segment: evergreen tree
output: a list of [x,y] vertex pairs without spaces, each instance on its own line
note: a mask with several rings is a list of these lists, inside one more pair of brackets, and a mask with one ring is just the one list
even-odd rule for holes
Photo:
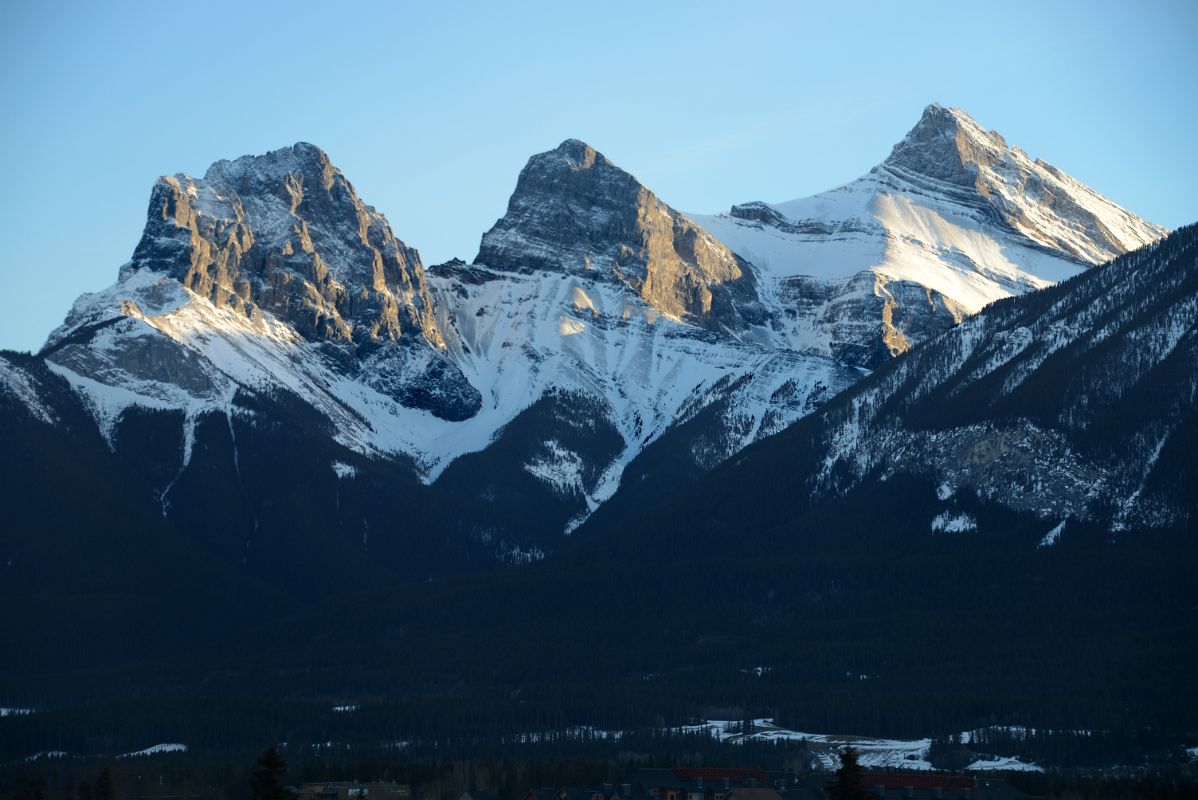
[[293,794],[283,785],[282,778],[287,769],[287,764],[274,746],[270,746],[258,759],[251,773],[250,784],[252,800],[293,800]]
[[12,795],[13,800],[44,800],[45,796],[45,783],[43,778],[24,777],[18,783]]
[[828,789],[829,800],[869,800],[873,799],[873,793],[866,789],[863,784],[863,770],[859,763],[857,751],[852,746],[847,746],[840,752],[841,766],[836,772],[836,780]]
[[111,773],[108,767],[105,767],[98,776],[95,783],[92,795],[94,800],[115,800],[115,794],[114,785]]

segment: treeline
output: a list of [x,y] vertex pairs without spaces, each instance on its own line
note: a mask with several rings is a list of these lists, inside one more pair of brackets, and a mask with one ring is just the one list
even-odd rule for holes
[[[236,758],[174,754],[139,760],[62,759],[55,762],[0,766],[0,800],[291,800],[286,787],[328,780],[391,781],[412,786],[414,800],[455,800],[467,789],[484,789],[500,800],[517,800],[532,787],[588,786],[629,781],[640,768],[678,766],[742,766],[791,770],[793,763],[774,759],[755,760],[755,755],[781,755],[763,750],[727,760],[692,753],[689,758],[654,758],[625,753],[564,758],[439,759],[408,760],[383,754],[301,753],[283,747],[273,769],[263,769],[263,757],[244,756]],[[998,776],[1034,797],[1074,800],[1190,800],[1198,797],[1198,786],[1193,769],[1151,769],[1136,774],[1106,775],[1061,772],[1043,773],[1008,773]]]
[[[276,741],[291,761],[317,769],[323,764],[340,764],[368,756],[391,763],[419,763],[453,759],[476,761],[510,759],[553,762],[588,759],[734,765],[745,759],[774,768],[804,769],[809,749],[800,741],[750,741],[743,744],[723,743],[707,732],[649,728],[619,732],[572,729],[530,730],[514,735],[494,731],[491,735],[451,733],[440,736],[396,737],[390,708],[363,709],[356,721],[342,720],[335,726],[320,723],[320,715],[297,716],[294,708],[267,705],[237,709],[224,708],[221,726],[205,725],[205,710],[197,703],[193,718],[183,716],[173,726],[172,737],[144,738],[144,734],[125,734],[128,725],[136,730],[137,722],[117,712],[106,724],[111,736],[74,738],[98,721],[78,718],[75,711],[63,713],[51,728],[59,731],[58,746],[19,756],[12,752],[5,761],[61,767],[91,759],[117,756],[169,740],[188,744],[189,751],[155,756],[173,764],[213,758],[243,759],[265,741]],[[18,753],[29,732],[6,744]],[[105,745],[120,742],[120,747],[88,748],[83,742]],[[143,757],[119,758],[120,763],[143,763]],[[171,713],[181,712],[182,706],[174,706]]]
[[[671,747],[652,755],[640,749],[644,741],[627,740],[625,746],[591,746],[595,743],[558,741],[527,746],[522,756],[447,758],[404,750],[339,746],[328,748],[283,743],[277,748],[285,763],[279,782],[290,786],[330,780],[393,781],[412,786],[416,800],[455,800],[468,788],[484,789],[502,800],[518,800],[528,788],[547,786],[577,786],[628,781],[640,768],[676,766],[755,766],[767,769],[799,770],[807,764],[803,745],[755,745],[745,749],[718,745],[708,738],[692,736],[670,736]],[[218,757],[210,754],[175,753],[135,759],[61,758],[0,765],[0,800],[243,800],[250,797],[256,773],[252,750]]]
[[[685,757],[707,743],[677,743],[661,730],[710,719],[772,717],[791,730],[912,739],[990,728],[987,752],[1076,767],[1147,764],[1198,742],[1198,693],[1193,692],[1192,665],[1198,662],[1197,526],[1119,535],[1072,520],[1055,547],[1036,547],[1052,522],[1006,511],[965,495],[952,501],[979,520],[976,534],[933,537],[926,526],[942,505],[930,483],[899,475],[800,515],[777,502],[752,504],[731,522],[703,525],[684,519],[647,537],[642,529],[582,541],[550,562],[348,596],[285,619],[266,617],[252,631],[169,658],[126,664],[117,669],[5,677],[5,705],[39,707],[38,714],[0,719],[0,761],[18,761],[42,751],[114,755],[177,740],[200,752],[243,755],[265,743],[404,750],[410,759],[599,758],[627,750],[655,757]],[[1097,739],[1055,735],[1003,742],[998,728],[1019,726],[1040,730],[1101,732]],[[633,733],[648,743],[617,742],[567,731],[578,726]],[[67,705],[63,692],[112,702]],[[525,734],[550,734],[530,750]],[[338,705],[359,705],[353,713],[333,713]]]
[[[527,753],[527,735],[543,735],[546,758],[586,756],[574,746],[617,748],[574,728],[629,732],[656,743],[639,745],[653,755],[678,752],[663,729],[709,720],[771,717],[790,730],[913,739],[987,728],[986,752],[1060,766],[1139,765],[1198,742],[1198,695],[1192,691],[1192,663],[1198,663],[1198,620],[1177,610],[1198,605],[1198,584],[1190,578],[1198,546],[1194,531],[1142,532],[1115,540],[1077,524],[1054,548],[1036,550],[1044,522],[971,506],[979,522],[1004,532],[950,538],[879,532],[868,507],[935,508],[935,488],[895,477],[869,505],[849,496],[836,511],[836,527],[810,529],[799,542],[774,542],[771,558],[729,554],[698,540],[670,561],[656,547],[677,546],[680,532],[663,532],[650,559],[559,563],[362,595],[184,659],[132,665],[112,674],[70,675],[72,690],[121,695],[120,701],[42,708],[36,714],[0,719],[0,760],[19,760],[42,751],[120,755],[163,742],[184,742],[195,751],[243,753],[267,741],[371,747],[402,745],[432,758],[519,757]],[[1004,741],[1001,728],[1097,732],[1089,737],[1049,734]],[[3,704],[39,707],[62,683],[22,697],[6,697]],[[332,711],[340,705],[359,705],[351,714]]]
[[1187,767],[1194,761],[1176,738],[1152,729],[1125,729],[1110,731],[1032,729],[1015,726],[995,726],[972,731],[963,736],[953,735],[933,738],[927,758],[935,768],[945,770],[963,770],[979,759],[1013,757],[1027,763],[1046,764],[1057,770],[1070,770],[1121,767],[1150,770],[1156,768]]
[[1139,775],[1106,776],[1072,775],[1060,773],[1041,774],[1033,773],[1015,773],[1004,776],[1011,784],[1033,796],[1066,800],[1195,800],[1198,796],[1198,782],[1192,772],[1186,775],[1166,772],[1150,773]]

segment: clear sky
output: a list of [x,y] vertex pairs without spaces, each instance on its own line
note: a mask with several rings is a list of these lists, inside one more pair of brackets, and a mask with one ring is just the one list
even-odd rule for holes
[[1036,157],[1045,158],[1150,221],[1172,227],[1198,220],[1198,2],[1062,2],[727,2],[399,2],[65,2],[6,0],[0,6],[0,134],[6,180],[0,200],[0,348],[37,349],[80,293],[110,285],[138,241],[153,180],[163,173],[202,174],[211,161],[273,149],[302,140],[318,144],[427,263],[475,255],[481,234],[501,215],[524,160],[571,137],[585,139],[680,210],[708,214],[748,200],[784,201],[833,187],[861,175],[885,157],[931,101],[960,107]]

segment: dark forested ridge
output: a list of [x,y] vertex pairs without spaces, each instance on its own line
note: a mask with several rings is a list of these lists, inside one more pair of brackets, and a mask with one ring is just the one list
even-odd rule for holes
[[[114,456],[65,386],[54,409],[67,426],[30,425],[14,403],[0,429],[17,450],[42,453],[35,463],[1,459],[18,524],[5,537],[10,567],[3,587],[5,658],[0,702],[39,712],[0,720],[0,754],[12,761],[45,750],[114,755],[168,740],[196,749],[251,751],[267,740],[375,747],[400,740],[419,754],[514,756],[513,735],[588,727],[639,732],[647,755],[703,753],[708,744],[654,739],[663,729],[705,719],[770,717],[795,730],[941,739],[940,754],[951,762],[953,733],[1020,725],[1048,732],[1039,739],[1006,741],[995,731],[985,743],[992,751],[1074,768],[1179,761],[1197,741],[1198,585],[1192,578],[1198,552],[1198,430],[1193,397],[1198,333],[1182,326],[1166,353],[1154,332],[1198,296],[1194,227],[1042,293],[994,305],[974,321],[985,347],[1044,318],[1075,325],[1079,339],[1040,358],[1028,347],[997,366],[986,349],[963,352],[955,330],[895,361],[815,413],[698,479],[654,494],[638,486],[635,506],[613,504],[544,561],[505,569],[471,570],[459,533],[486,522],[460,488],[487,465],[477,458],[433,486],[302,434],[311,422],[295,409],[291,430],[263,431],[222,419],[202,422],[192,469],[166,499],[198,510],[188,521],[165,521],[145,472],[158,470],[167,433],[152,414],[130,417],[119,429],[142,459]],[[1016,485],[975,458],[956,462],[925,437],[963,431],[1004,432],[1029,420],[1075,460],[1078,474],[1102,481],[1112,500],[1046,516],[1027,506],[1045,481]],[[225,453],[205,465],[206,450],[231,446],[240,442],[239,470],[262,470],[266,497],[243,498]],[[855,449],[832,450],[849,411],[877,397]],[[286,508],[248,549],[237,535],[262,501]],[[1139,446],[1151,431],[1156,453],[1136,476],[1134,504],[1124,503],[1122,461],[1145,465]],[[341,503],[370,519],[371,550],[359,548],[365,531],[338,528]],[[346,489],[326,467],[332,456],[354,465],[367,480]],[[933,521],[945,513],[971,521],[967,530],[934,533]],[[932,455],[908,468],[892,454],[913,452],[913,441]],[[665,442],[644,474],[669,472]],[[1130,292],[1117,310],[1102,306],[1108,290]],[[1115,368],[1130,360],[1141,365],[1124,381]],[[504,513],[518,515],[522,497],[514,491]],[[434,574],[436,563],[459,564],[452,574]],[[353,714],[333,714],[334,705],[359,705]],[[531,510],[554,522],[560,509]],[[581,738],[599,750],[618,745]]]
[[[529,745],[517,753],[497,757],[486,743],[466,759],[426,753],[405,754],[395,747],[352,748],[330,743],[282,742],[269,748],[277,753],[273,796],[288,797],[290,788],[311,782],[342,781],[378,781],[405,785],[416,800],[458,800],[466,790],[486,792],[500,800],[519,800],[535,787],[567,788],[575,795],[578,787],[634,786],[639,777],[666,767],[691,766],[753,768],[792,776],[798,788],[786,797],[813,797],[810,787],[827,786],[838,777],[825,769],[811,770],[811,747],[805,742],[739,745],[720,745],[693,735],[629,735],[623,744],[591,737]],[[21,800],[124,800],[180,798],[215,800],[262,796],[260,770],[253,762],[253,750],[202,753],[176,752],[121,758],[56,756],[29,762],[0,764],[0,797]],[[1123,769],[1112,775],[1080,770],[993,773],[977,776],[978,787],[993,787],[980,796],[1113,799],[1148,798],[1194,798],[1198,793],[1194,770],[1159,764],[1141,770]],[[859,777],[867,784],[872,770],[864,770]],[[961,780],[961,775],[939,775],[940,779]]]

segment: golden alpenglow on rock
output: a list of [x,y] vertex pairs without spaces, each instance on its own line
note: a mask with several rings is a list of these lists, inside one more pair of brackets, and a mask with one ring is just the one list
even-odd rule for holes
[[510,271],[544,270],[572,274],[607,275],[630,288],[662,314],[708,328],[738,330],[765,321],[767,314],[757,299],[753,272],[747,263],[690,219],[663,202],[638,181],[585,143],[571,138],[552,151],[533,156],[522,171],[505,215],[483,237],[476,263]]
[[442,350],[443,346],[419,254],[394,236],[386,219],[360,199],[352,186],[318,146],[301,143],[262,155],[217,162],[198,180],[182,174],[160,178],[152,193],[150,221],[130,265],[135,269],[146,267],[178,279],[183,285],[215,303],[252,315],[256,306],[288,321],[307,339],[369,345],[417,337]]

